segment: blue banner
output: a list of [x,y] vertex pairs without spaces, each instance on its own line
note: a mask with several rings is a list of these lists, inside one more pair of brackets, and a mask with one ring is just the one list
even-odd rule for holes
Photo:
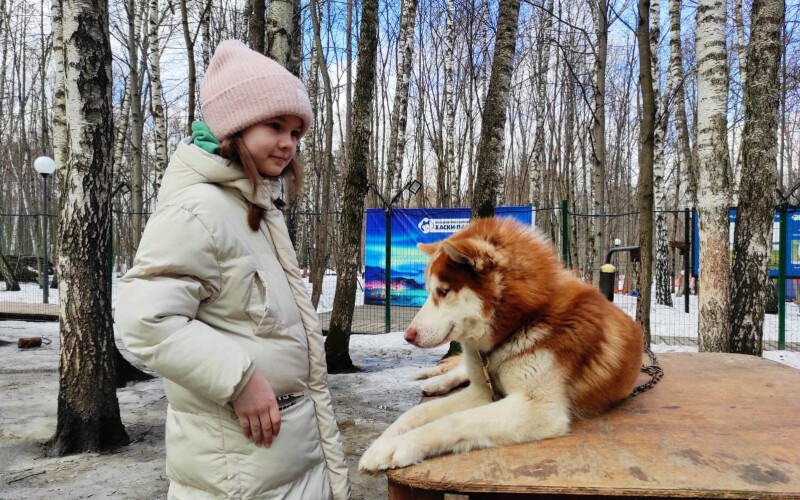
[[[429,257],[417,248],[417,243],[432,243],[442,240],[468,225],[470,220],[470,208],[440,209],[393,209],[391,219],[391,302],[393,306],[421,307],[427,298],[424,283],[425,279],[424,274]],[[386,216],[383,209],[367,209],[365,252],[365,305],[385,305],[386,233]],[[523,207],[498,207],[495,214],[500,217],[513,217],[530,226],[535,222],[534,209],[528,205]]]

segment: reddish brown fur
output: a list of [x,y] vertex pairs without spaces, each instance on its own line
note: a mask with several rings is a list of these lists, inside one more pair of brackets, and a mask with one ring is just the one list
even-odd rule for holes
[[[441,243],[419,247],[434,257],[428,270],[454,291],[467,287],[480,296],[483,302],[483,315],[493,320],[493,342],[496,347],[511,335],[531,326],[544,327],[551,333],[536,343],[532,350],[545,349],[553,353],[564,371],[573,415],[586,416],[603,412],[630,394],[640,369],[643,339],[640,326],[607,299],[594,286],[581,282],[571,273],[563,268],[551,243],[535,235],[530,229],[511,219],[490,218],[478,220]],[[470,264],[458,264],[444,252],[436,253],[443,244],[448,244],[470,260]],[[437,301],[436,290],[431,290],[431,296]]]

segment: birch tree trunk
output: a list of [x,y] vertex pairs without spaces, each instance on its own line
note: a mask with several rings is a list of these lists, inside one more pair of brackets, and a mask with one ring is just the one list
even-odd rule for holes
[[[292,59],[292,45],[294,33],[294,0],[270,0],[268,8],[266,21],[265,46],[265,54],[294,73],[294,68],[289,67],[296,63]],[[286,214],[286,222],[291,241],[296,247],[297,237],[297,213],[299,209],[298,198],[292,196],[289,200],[289,208]],[[296,157],[300,156],[301,148],[299,144],[296,153]]]
[[[413,59],[414,39],[414,30],[417,6],[417,0],[403,0],[404,11],[401,16],[401,24],[398,42],[398,65],[397,69],[398,75],[395,88],[395,94],[391,124],[388,156],[387,161],[387,178],[394,181],[387,182],[387,186],[392,185],[400,186],[402,179],[403,158],[406,144],[406,131],[408,108],[409,85]],[[386,198],[392,195],[387,192]]]
[[341,238],[340,242],[342,259],[337,282],[332,314],[326,342],[326,353],[328,373],[336,373],[356,370],[349,355],[349,341],[354,307],[364,210],[364,199],[368,191],[367,168],[370,158],[369,145],[371,141],[371,119],[377,48],[378,0],[363,0],[360,36],[358,46],[358,61],[354,97],[353,138],[344,188],[342,207]]
[[191,126],[195,118],[196,96],[196,72],[194,52],[194,40],[191,35],[188,19],[188,11],[187,0],[180,0],[181,20],[187,54],[188,76],[188,92],[187,115],[187,135],[191,136],[192,133]]
[[678,160],[680,167],[680,184],[682,188],[681,193],[680,208],[687,208],[696,205],[696,169],[690,147],[689,134],[687,123],[685,103],[685,79],[683,70],[680,16],[681,0],[669,0],[670,36],[670,61],[669,76],[670,82],[669,87],[673,93],[675,124],[677,143],[676,147]]
[[286,67],[292,74],[301,79],[303,64],[303,40],[302,17],[302,6],[300,0],[293,0],[293,10],[289,60]]
[[650,0],[650,15],[649,44],[651,55],[652,82],[654,99],[654,112],[655,122],[654,127],[653,187],[655,202],[655,234],[656,238],[655,259],[655,280],[656,302],[661,305],[672,306],[672,279],[666,219],[666,201],[664,151],[664,140],[668,118],[668,111],[666,103],[666,94],[661,98],[660,84],[659,48],[660,34],[660,0]]
[[453,47],[455,43],[455,30],[454,26],[455,6],[455,0],[448,0],[447,4],[446,25],[446,37],[444,71],[445,82],[444,87],[445,115],[445,170],[450,181],[448,206],[455,207],[457,203],[460,183],[455,171],[454,152],[455,147],[454,138],[455,113],[453,85]]
[[537,92],[535,99],[535,111],[536,127],[533,148],[533,158],[529,186],[529,202],[543,209],[542,196],[542,182],[545,169],[545,119],[547,95],[547,80],[549,71],[550,53],[554,0],[547,0],[544,15],[544,24],[542,36],[541,52],[538,56],[540,62],[537,75],[535,75]]
[[59,173],[60,191],[64,194],[64,186],[63,181],[67,176],[66,166],[68,151],[66,115],[66,98],[65,79],[66,63],[63,38],[63,15],[62,10],[63,0],[53,0],[51,11],[53,42],[53,55],[55,71],[54,105],[53,118],[54,159]]
[[[746,83],[747,73],[746,67],[747,55],[747,45],[744,34],[744,20],[743,15],[742,0],[735,0],[734,9],[734,22],[736,29],[737,42],[736,44],[739,67],[739,75],[742,87],[744,89]],[[751,22],[752,20],[752,12],[751,14]]]
[[206,71],[210,62],[211,52],[211,36],[210,32],[212,0],[206,0],[202,15],[200,20],[201,26],[202,41],[201,44],[202,56],[203,70]]
[[476,185],[471,210],[471,218],[493,217],[497,201],[497,195],[502,178],[500,171],[504,155],[504,140],[506,115],[516,44],[520,4],[520,0],[500,0],[494,56],[491,75],[485,102],[477,162],[478,164]]
[[[736,30],[736,48],[738,61],[739,77],[743,95],[746,82],[747,72],[746,68],[747,54],[747,44],[745,40],[744,31],[745,26],[742,8],[742,0],[735,0],[734,5],[734,22]],[[735,130],[732,142],[730,165],[731,167],[735,164],[731,177],[731,205],[738,206],[739,202],[739,185],[741,181],[742,169],[742,151],[741,144],[738,151],[734,151],[732,147],[736,145]],[[743,115],[745,113],[746,103],[742,100]],[[738,112],[735,117],[738,121]]]
[[353,6],[354,0],[347,0],[347,15],[346,38],[346,84],[345,107],[345,142],[344,146],[345,152],[345,158],[349,158],[349,154],[352,137],[352,69],[351,64],[353,60],[352,49],[352,40]]
[[248,41],[251,49],[260,53],[265,53],[265,17],[266,7],[265,0],[248,0]]
[[131,90],[130,99],[131,163],[131,194],[133,217],[132,252],[135,253],[141,237],[143,226],[143,182],[142,159],[142,125],[141,80],[139,76],[139,35],[138,30],[140,22],[140,10],[136,0],[127,0],[128,30],[128,53],[130,69],[130,78]]
[[150,41],[150,78],[152,98],[152,113],[156,128],[155,147],[156,156],[155,169],[155,194],[159,190],[162,178],[167,165],[166,123],[162,98],[162,88],[160,72],[159,0],[150,0],[150,13],[149,17]]
[[697,81],[698,90],[697,125],[698,130],[697,149],[699,177],[698,202],[699,241],[700,246],[699,265],[700,288],[698,330],[700,351],[727,352],[730,347],[729,270],[729,190],[726,104],[728,84],[725,47],[726,6],[724,0],[699,0],[696,14]]
[[[654,89],[651,47],[648,28],[650,20],[650,0],[638,0],[638,22],[637,31],[640,65],[640,84],[642,99],[642,116],[640,132],[638,196],[639,210],[639,244],[641,248],[641,270],[638,276],[638,288],[636,319],[643,329],[646,344],[650,346],[650,308],[652,273],[653,235],[653,197],[654,158],[655,148],[654,139],[656,123],[656,99]],[[658,20],[653,21],[656,25]]]
[[[125,144],[128,139],[127,132],[130,112],[131,86],[131,73],[129,73],[125,81],[125,89],[121,105],[121,109],[119,123],[116,129],[116,135],[114,143],[113,162],[113,178],[116,179],[120,178],[122,159]],[[54,113],[54,125],[56,116]]]
[[106,255],[109,250],[109,195],[111,187],[112,105],[111,96],[112,80],[107,1],[101,0],[61,1],[54,0],[53,31],[62,35],[63,51],[65,94],[65,117],[72,125],[66,130],[68,137],[55,139],[70,145],[63,174],[63,189],[59,213],[60,221],[58,271],[60,296],[72,298],[59,303],[61,341],[56,435],[48,442],[48,454],[56,455],[88,451],[106,451],[128,443],[128,437],[122,424],[116,394],[116,362],[112,320],[110,291],[107,286]]
[[[420,88],[418,94],[418,102],[417,115],[415,119],[417,131],[416,133],[417,157],[416,175],[418,180],[423,184],[416,195],[417,208],[424,208],[426,205],[426,189],[424,161],[425,144],[424,135],[425,107],[425,95],[426,93],[424,88]],[[422,67],[422,56],[419,59],[419,66]]]
[[742,139],[742,174],[739,189],[739,202],[735,229],[731,289],[731,352],[761,356],[763,347],[763,331],[765,303],[769,286],[769,271],[775,199],[765,187],[777,185],[777,142],[780,90],[778,73],[782,52],[781,33],[784,16],[784,0],[754,0],[752,4],[751,36],[747,56],[747,75],[744,86],[745,121]]
[[293,0],[270,0],[267,14],[266,25],[266,54],[273,59],[277,61],[283,66],[288,67],[293,29],[294,7]]
[[[591,129],[591,159],[593,168],[592,183],[592,207],[595,214],[605,214],[606,145],[605,140],[606,123],[605,112],[605,94],[608,36],[608,6],[605,0],[589,0],[593,9],[594,25],[596,37],[595,58],[595,66],[593,74],[593,95],[594,105]],[[599,268],[596,264],[598,254],[601,260],[604,255],[605,220],[601,217],[592,217],[591,222],[594,227],[591,238],[587,241],[587,268],[592,270],[592,280],[596,285],[599,280]]]
[[320,190],[321,196],[321,208],[320,221],[316,228],[313,266],[312,271],[312,282],[314,283],[312,299],[316,298],[315,307],[318,303],[324,280],[329,250],[329,234],[331,195],[331,181],[334,174],[334,166],[332,149],[333,129],[332,89],[326,61],[322,50],[320,29],[321,17],[317,0],[311,0],[311,17],[314,30],[314,38],[315,52],[320,73],[323,79],[326,117],[325,126],[325,149],[323,155],[323,161],[320,166],[322,170]]

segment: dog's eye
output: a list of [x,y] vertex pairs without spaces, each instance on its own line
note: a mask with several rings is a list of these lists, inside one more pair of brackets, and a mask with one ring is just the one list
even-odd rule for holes
[[438,288],[437,290],[437,294],[438,296],[443,298],[446,297],[449,292],[449,289],[442,288]]

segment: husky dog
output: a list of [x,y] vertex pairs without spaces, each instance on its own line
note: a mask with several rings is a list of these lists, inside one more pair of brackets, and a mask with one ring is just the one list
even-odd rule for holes
[[563,267],[552,244],[531,228],[508,218],[480,219],[440,243],[418,245],[431,258],[426,269],[427,300],[404,334],[407,341],[419,347],[430,348],[452,341],[461,342],[464,352],[462,362],[471,384],[462,391],[416,406],[397,419],[366,451],[358,464],[361,471],[372,472],[411,465],[431,456],[558,437],[569,432],[570,420],[601,414],[631,394],[642,363],[643,340],[641,327],[591,285],[583,283]]

